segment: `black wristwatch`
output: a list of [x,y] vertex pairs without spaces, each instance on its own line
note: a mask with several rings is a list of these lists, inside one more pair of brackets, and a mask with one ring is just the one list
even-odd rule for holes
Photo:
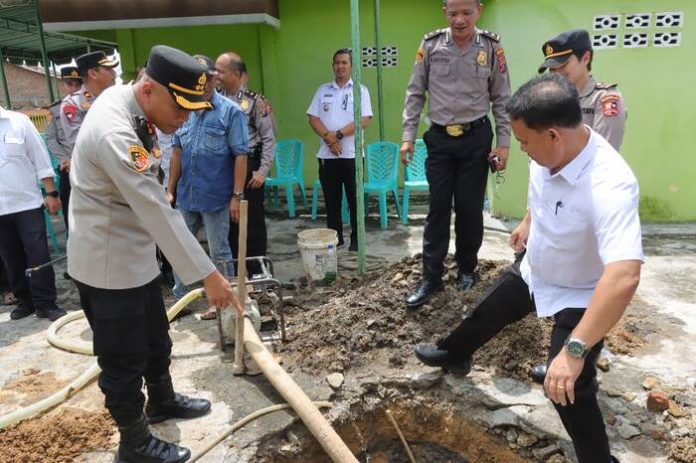
[[575,338],[569,335],[565,342],[566,348],[570,356],[579,359],[584,359],[590,351],[585,342],[578,338]]
[[336,131],[336,137],[339,141],[340,140],[344,138],[344,134],[342,133],[340,129]]
[[46,196],[50,197],[57,198],[59,197],[59,193],[57,190],[53,190],[55,191],[46,192]]

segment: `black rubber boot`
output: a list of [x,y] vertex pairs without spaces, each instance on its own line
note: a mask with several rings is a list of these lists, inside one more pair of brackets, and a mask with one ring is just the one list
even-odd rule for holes
[[187,419],[200,417],[208,413],[211,407],[211,403],[205,399],[193,398],[180,394],[174,392],[171,377],[167,375],[160,380],[152,383],[147,382],[148,397],[148,401],[145,408],[145,414],[149,423],[158,423],[173,418],[178,418]]
[[145,417],[142,417],[133,423],[123,426],[119,426],[119,430],[121,438],[119,445],[118,452],[114,463],[182,463],[187,461],[190,457],[190,451],[183,447],[162,440],[156,437],[151,434]]

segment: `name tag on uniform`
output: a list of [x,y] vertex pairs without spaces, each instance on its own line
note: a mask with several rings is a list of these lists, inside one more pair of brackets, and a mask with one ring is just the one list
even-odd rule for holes
[[22,144],[23,140],[20,138],[12,136],[13,135],[6,134],[4,138],[4,142],[8,144]]
[[330,107],[333,103],[335,96],[334,94],[324,94],[321,100],[322,107],[325,112],[328,112],[330,109]]

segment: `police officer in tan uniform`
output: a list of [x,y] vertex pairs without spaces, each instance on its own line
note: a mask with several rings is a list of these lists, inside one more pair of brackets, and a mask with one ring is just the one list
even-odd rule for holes
[[[510,123],[504,108],[510,96],[510,83],[505,54],[498,35],[475,27],[483,7],[480,0],[444,0],[443,10],[450,27],[427,34],[416,54],[416,59],[406,93],[401,151],[402,162],[408,163],[416,137],[420,115],[428,94],[430,129],[422,136],[428,150],[426,173],[429,184],[430,205],[423,236],[423,274],[417,288],[406,299],[407,308],[414,309],[425,303],[433,293],[442,289],[443,262],[449,247],[451,207],[454,198],[456,245],[456,258],[459,272],[458,285],[461,290],[468,290],[476,281],[477,254],[482,242],[483,232],[482,212],[488,168],[503,170],[506,165],[510,140]],[[496,148],[492,150],[493,131],[487,115],[491,107],[495,121]]]
[[[67,229],[68,225],[68,208],[70,191],[69,172],[65,166],[69,165],[71,150],[67,144],[61,121],[60,111],[63,99],[59,99],[50,106],[51,119],[45,130],[45,134],[46,144],[50,151],[59,162],[60,166],[59,173],[60,178],[59,185],[60,196],[64,219]],[[63,92],[69,95],[80,90],[82,84],[82,79],[76,66],[65,66],[60,69],[61,75],[61,85]]]
[[[78,288],[83,308],[94,334],[93,346],[102,370],[98,381],[107,407],[119,428],[120,438],[117,461],[132,463],[180,463],[190,458],[189,450],[161,440],[150,433],[148,424],[172,418],[193,418],[209,412],[210,404],[207,400],[190,398],[174,392],[169,371],[171,344],[155,255],[155,242],[160,247],[184,282],[189,284],[202,279],[210,305],[224,307],[233,303],[238,311],[242,310],[229,283],[217,270],[195,238],[188,230],[180,213],[171,208],[157,179],[161,154],[154,139],[155,127],[166,133],[172,133],[187,119],[189,111],[209,108],[210,104],[204,99],[205,71],[192,57],[178,50],[164,46],[156,46],[151,50],[145,75],[136,84],[110,87],[95,101],[83,123],[73,152],[71,178],[73,189],[70,207],[70,233],[68,243],[68,269]],[[141,391],[144,377],[149,400],[143,414],[145,398]]]
[[[589,126],[608,141],[619,152],[624,135],[627,116],[627,110],[624,99],[616,84],[603,84],[596,81],[590,73],[592,61],[594,55],[589,34],[586,30],[571,30],[562,33],[546,42],[542,47],[545,59],[539,68],[539,72],[543,73],[547,69],[551,72],[563,75],[576,87],[583,116],[583,123]],[[548,367],[544,364],[533,367],[531,373],[532,378],[535,382],[543,384]]]
[[597,82],[590,73],[594,54],[589,34],[586,30],[571,30],[562,33],[546,42],[541,48],[545,58],[539,69],[540,74],[548,69],[551,73],[559,73],[571,81],[578,91],[580,103],[583,114],[583,122],[605,138],[615,149],[619,150],[624,136],[627,113],[625,101],[616,84],[605,84]]
[[[246,67],[239,54],[228,52],[219,56],[216,61],[217,79],[222,93],[240,106],[247,116],[249,136],[249,146],[250,150],[247,161],[248,173],[244,190],[244,197],[249,201],[248,218],[247,256],[265,256],[267,251],[267,230],[265,221],[264,194],[264,183],[273,163],[275,144],[275,130],[270,105],[264,96],[246,88]],[[237,223],[232,223],[230,227],[229,242],[234,256],[238,256],[238,236],[239,228]],[[261,271],[256,265],[250,265],[249,272],[251,274]]]

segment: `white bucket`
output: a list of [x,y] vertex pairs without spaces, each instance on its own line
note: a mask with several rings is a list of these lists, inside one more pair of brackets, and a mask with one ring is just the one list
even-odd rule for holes
[[334,281],[337,275],[337,246],[338,240],[336,231],[331,229],[311,229],[298,233],[298,246],[302,259],[304,269],[308,279],[311,281],[322,281],[326,283]]

